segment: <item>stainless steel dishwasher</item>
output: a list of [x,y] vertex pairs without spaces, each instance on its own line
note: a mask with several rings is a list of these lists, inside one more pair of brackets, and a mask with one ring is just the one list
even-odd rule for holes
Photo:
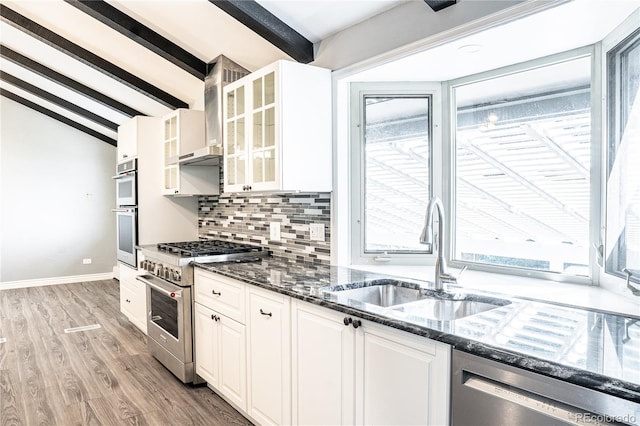
[[457,426],[464,425],[471,426],[492,425],[524,426],[565,425],[640,424],[640,406],[636,403],[585,388],[456,350],[453,350],[452,358],[451,413],[452,425]]

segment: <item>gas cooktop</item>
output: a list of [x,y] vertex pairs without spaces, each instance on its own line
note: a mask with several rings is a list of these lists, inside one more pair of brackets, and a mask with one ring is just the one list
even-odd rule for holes
[[262,247],[219,240],[199,240],[197,241],[174,242],[168,243],[161,243],[157,244],[157,250],[169,254],[173,254],[177,256],[194,258],[206,256],[224,255],[242,253],[261,253]]

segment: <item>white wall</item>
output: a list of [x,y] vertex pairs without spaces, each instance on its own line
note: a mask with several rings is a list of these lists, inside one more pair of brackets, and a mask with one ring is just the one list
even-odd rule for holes
[[[116,152],[115,147],[6,98],[0,98],[0,284],[12,281],[34,280],[104,273],[110,273],[116,262],[115,255],[115,216],[111,211],[115,203],[115,186],[111,177],[115,174]],[[83,265],[82,258],[92,258],[92,264]]]

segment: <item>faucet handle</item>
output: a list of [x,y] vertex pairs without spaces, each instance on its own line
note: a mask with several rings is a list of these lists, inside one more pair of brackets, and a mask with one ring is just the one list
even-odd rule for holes
[[459,272],[458,274],[453,274],[449,272],[441,273],[440,278],[445,282],[455,284],[460,277],[467,268],[467,266],[464,266]]

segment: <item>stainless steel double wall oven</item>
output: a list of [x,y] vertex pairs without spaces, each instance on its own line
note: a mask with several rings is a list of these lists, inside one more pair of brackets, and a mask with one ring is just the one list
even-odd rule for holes
[[137,160],[133,159],[117,164],[117,173],[113,178],[116,183],[116,208],[112,210],[116,213],[117,229],[117,259],[137,269],[137,253],[136,249],[138,233],[137,214]]

